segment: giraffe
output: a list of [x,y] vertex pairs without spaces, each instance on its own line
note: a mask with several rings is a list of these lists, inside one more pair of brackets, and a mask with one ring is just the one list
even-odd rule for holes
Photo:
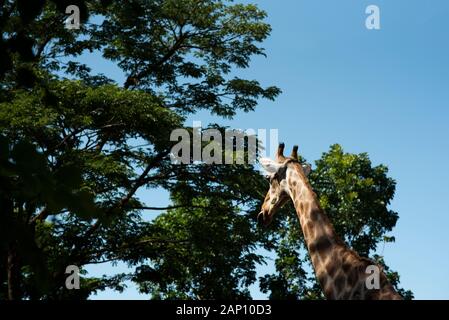
[[[314,270],[326,299],[337,300],[402,300],[401,296],[396,292],[381,269],[375,262],[360,256],[346,245],[336,233],[333,226],[325,212],[320,206],[318,199],[310,185],[307,176],[310,171],[310,166],[302,166],[298,161],[298,147],[294,146],[291,156],[286,158],[283,154],[284,150],[284,144],[280,144],[276,156],[276,161],[264,157],[259,161],[267,172],[270,183],[270,188],[265,198],[261,211],[258,216],[258,220],[266,225],[271,222],[276,211],[285,204],[288,200],[292,199],[303,232],[306,245],[309,252]],[[379,270],[378,287],[369,285],[372,278],[371,270],[375,270]]]

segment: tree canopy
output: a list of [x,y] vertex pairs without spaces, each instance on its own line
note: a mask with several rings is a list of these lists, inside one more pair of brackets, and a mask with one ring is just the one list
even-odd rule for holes
[[[92,294],[107,288],[123,291],[125,281],[133,281],[154,299],[229,299],[250,299],[249,286],[256,283],[256,266],[267,261],[259,249],[264,248],[277,254],[275,273],[261,277],[261,290],[274,298],[322,298],[313,275],[305,271],[309,262],[298,223],[287,206],[269,229],[258,228],[255,219],[268,184],[252,165],[177,165],[170,162],[170,131],[185,126],[186,117],[202,109],[223,117],[233,118],[237,112],[252,112],[262,99],[275,99],[281,90],[274,86],[265,87],[256,80],[233,76],[236,69],[248,69],[252,57],[265,54],[262,45],[272,29],[265,21],[266,13],[254,5],[222,0],[126,0],[111,1],[75,0],[5,1],[0,1],[0,61],[0,299],[86,299]],[[366,154],[358,155],[347,154],[336,144],[317,162],[311,180],[323,206],[334,221],[338,233],[352,246],[364,255],[372,254],[380,242],[394,240],[385,236],[394,226],[399,216],[387,208],[394,195],[395,185],[384,166],[373,167]],[[80,290],[66,290],[64,269],[69,265],[84,266],[118,261],[136,267],[134,271],[100,277],[83,276]],[[93,52],[115,63],[126,76],[126,83],[119,83],[101,74],[96,74],[78,58],[83,52]],[[166,208],[155,208],[137,197],[137,191],[144,189],[150,194],[160,187],[169,193],[172,204]],[[76,4],[81,10],[81,28],[73,31],[65,28],[65,7]],[[164,211],[154,221],[145,220],[145,212],[156,209]],[[397,287],[399,279],[397,273],[389,272]],[[410,298],[410,292],[400,291]]]

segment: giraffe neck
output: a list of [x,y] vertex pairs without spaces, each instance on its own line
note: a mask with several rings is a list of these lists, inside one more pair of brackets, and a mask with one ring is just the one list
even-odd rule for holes
[[386,299],[400,297],[388,282],[383,272],[380,278],[381,284],[386,290],[378,290],[374,292],[367,292],[365,281],[367,277],[366,268],[374,262],[359,256],[346,246],[336,233],[329,219],[320,206],[318,199],[300,168],[299,163],[288,167],[287,174],[287,184],[299,219],[306,243],[317,278],[327,299],[365,299],[368,294],[373,300],[384,294]]

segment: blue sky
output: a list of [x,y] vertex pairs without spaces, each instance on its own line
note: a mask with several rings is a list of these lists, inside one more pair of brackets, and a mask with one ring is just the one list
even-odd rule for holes
[[[445,0],[420,1],[342,0],[285,0],[281,1],[262,0],[251,1],[267,11],[273,31],[270,37],[264,44],[268,58],[255,58],[249,69],[242,72],[246,77],[256,79],[267,85],[277,85],[284,93],[274,102],[262,101],[256,111],[248,114],[239,114],[231,121],[223,121],[202,113],[192,116],[188,121],[198,120],[204,123],[215,121],[237,128],[273,128],[279,130],[279,138],[289,147],[298,143],[302,155],[310,162],[315,160],[334,143],[340,143],[347,153],[367,152],[375,165],[383,163],[389,167],[391,176],[397,181],[397,192],[391,208],[399,213],[400,218],[396,227],[391,234],[396,237],[396,243],[386,245],[383,252],[387,263],[400,274],[402,287],[413,291],[417,299],[449,299],[449,241],[447,227],[449,223],[449,187],[449,59],[449,2]],[[123,84],[123,77],[114,66],[95,56],[83,57],[98,71],[107,74]],[[365,8],[372,3],[380,8],[381,30],[369,30],[365,28]],[[146,299],[132,287],[120,295],[109,291],[92,298]],[[140,196],[154,206],[167,204],[163,193],[149,194],[141,192]],[[94,274],[122,271],[124,267],[98,266],[88,269]],[[253,290],[256,297],[264,297]]]

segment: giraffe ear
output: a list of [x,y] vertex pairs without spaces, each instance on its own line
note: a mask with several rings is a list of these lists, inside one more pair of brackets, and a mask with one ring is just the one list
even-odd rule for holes
[[311,165],[309,164],[304,164],[302,165],[303,171],[306,177],[310,174],[311,170]]
[[281,168],[282,164],[280,164],[268,158],[262,158],[258,161],[260,162],[262,166],[268,174],[273,174],[275,173]]

